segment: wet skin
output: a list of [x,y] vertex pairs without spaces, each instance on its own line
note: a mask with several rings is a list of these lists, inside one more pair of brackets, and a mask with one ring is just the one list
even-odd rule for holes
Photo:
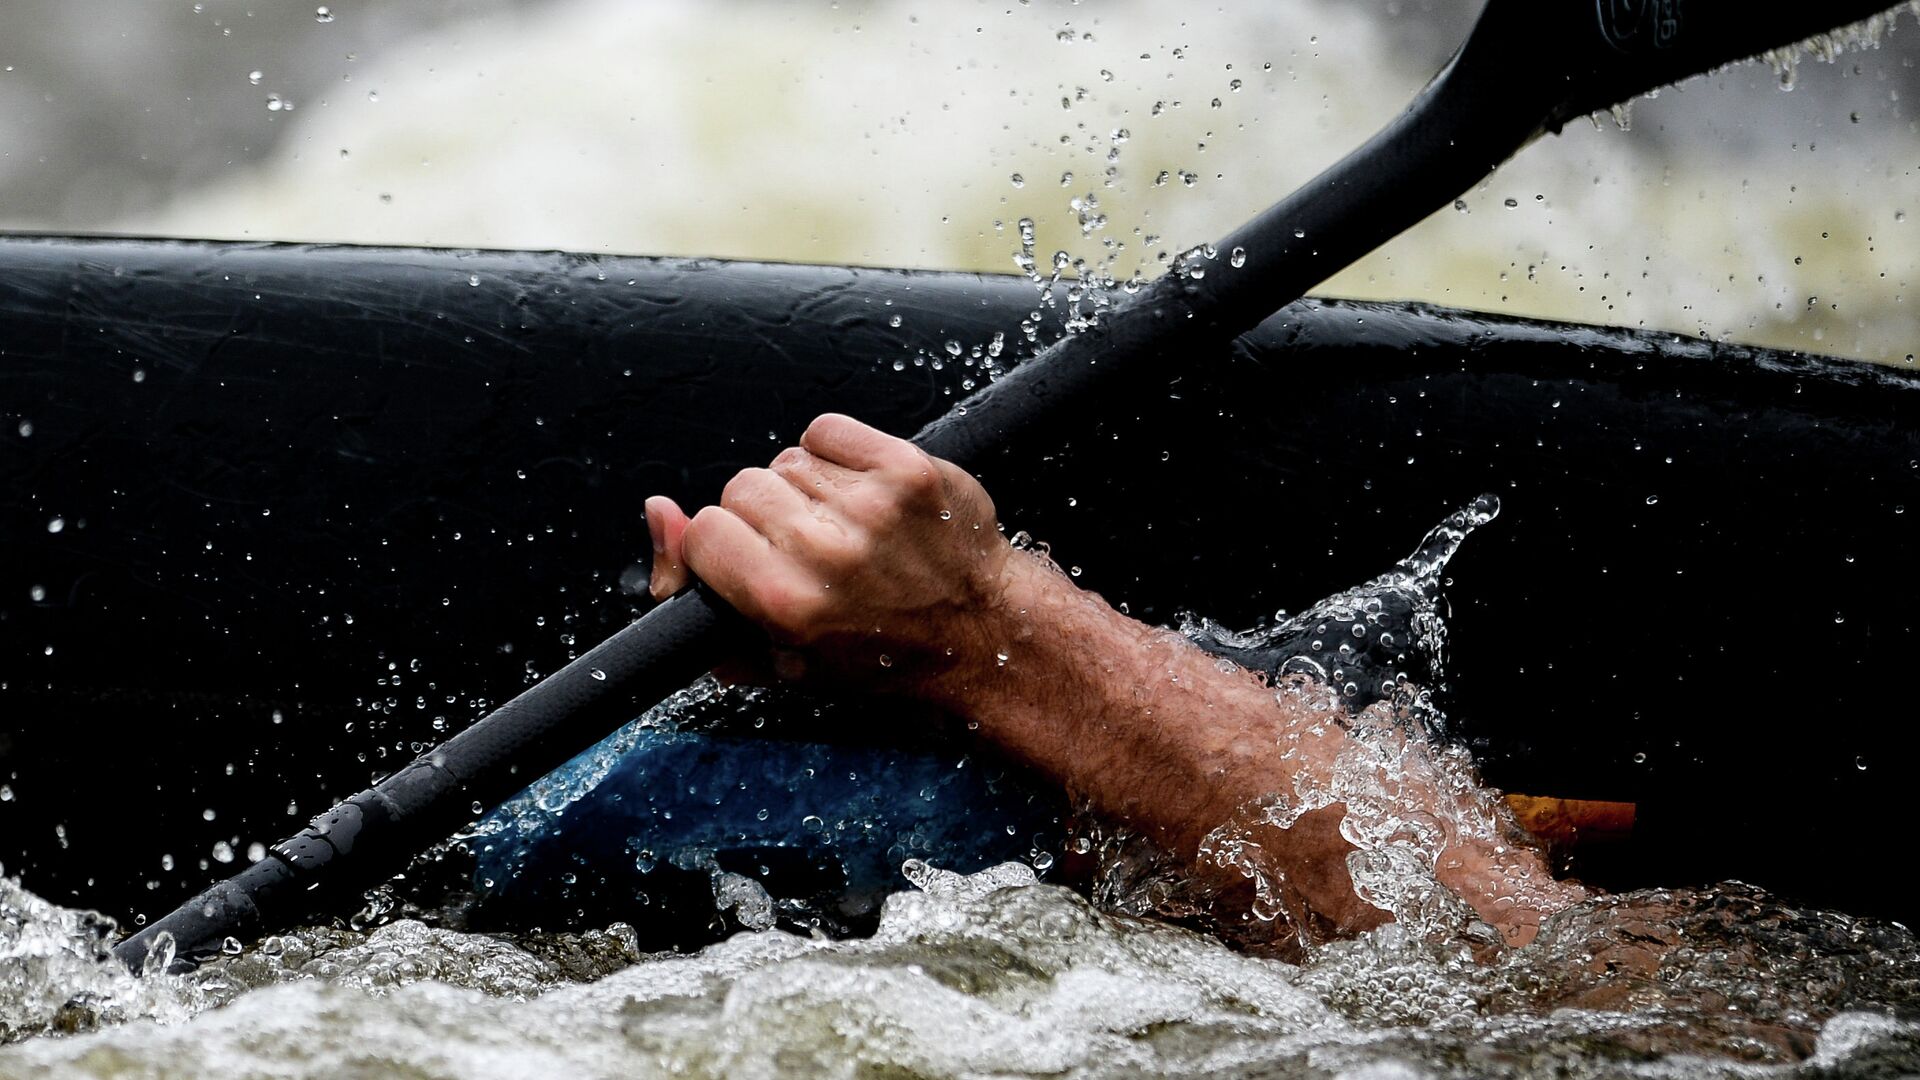
[[[656,598],[672,594],[695,575],[767,632],[773,647],[729,674],[753,681],[793,681],[917,700],[962,716],[985,737],[1056,779],[1078,800],[1144,834],[1201,880],[1214,879],[1221,904],[1248,903],[1241,873],[1201,855],[1208,834],[1270,793],[1328,781],[1349,733],[1339,718],[1195,648],[1178,635],[1139,624],[1077,586],[1046,559],[1008,545],[983,486],[959,468],[848,417],[822,415],[766,468],[745,470],[728,482],[720,502],[689,517],[672,500],[656,496],[645,503],[655,553],[651,589]],[[1585,897],[1579,887],[1555,881],[1533,848],[1450,834],[1437,862],[1437,877],[1514,945],[1531,941],[1545,915]],[[1285,829],[1253,821],[1251,838],[1284,873],[1292,899],[1324,934],[1352,934],[1389,917],[1356,895],[1346,862],[1354,847],[1338,831],[1346,808],[1339,803],[1306,813]],[[1416,745],[1410,745],[1401,797],[1444,819],[1442,800],[1457,799]]]

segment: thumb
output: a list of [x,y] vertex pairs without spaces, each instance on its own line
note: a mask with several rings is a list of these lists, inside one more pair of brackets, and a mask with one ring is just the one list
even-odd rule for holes
[[653,548],[653,561],[649,591],[656,601],[663,600],[686,587],[691,579],[684,557],[684,535],[689,518],[673,500],[664,496],[654,496],[644,501],[645,517]]

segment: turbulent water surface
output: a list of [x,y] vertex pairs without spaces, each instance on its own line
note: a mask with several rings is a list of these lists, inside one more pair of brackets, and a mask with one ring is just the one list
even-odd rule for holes
[[1111,915],[1011,864],[968,877],[919,868],[923,888],[893,895],[873,938],[838,942],[775,931],[744,932],[692,955],[639,955],[624,926],[582,935],[501,939],[398,921],[368,933],[308,928],[213,963],[192,977],[121,975],[102,954],[99,924],[0,882],[0,1031],[17,1043],[0,1049],[0,1076],[207,1076],[1189,1076],[1218,1074],[1312,1076],[1754,1076],[1899,1075],[1920,1068],[1920,946],[1906,928],[1788,907],[1747,886],[1618,895],[1563,912],[1533,946],[1475,959],[1465,944],[1413,940],[1391,928],[1319,950],[1300,966],[1238,954],[1209,938],[1163,924]]

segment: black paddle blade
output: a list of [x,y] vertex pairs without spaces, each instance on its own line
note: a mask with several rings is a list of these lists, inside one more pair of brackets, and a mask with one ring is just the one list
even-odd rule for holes
[[1655,89],[1774,49],[1792,45],[1899,6],[1880,0],[1660,0],[1490,0],[1462,53],[1460,65],[1514,76],[1519,94],[1546,90],[1553,105],[1544,118],[1546,129],[1556,130],[1569,121],[1630,100]]

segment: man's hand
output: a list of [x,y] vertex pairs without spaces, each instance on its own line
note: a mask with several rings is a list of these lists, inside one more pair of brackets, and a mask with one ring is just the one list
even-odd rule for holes
[[827,414],[813,421],[796,446],[782,451],[767,468],[743,470],[726,485],[719,505],[703,508],[690,519],[672,500],[657,496],[646,501],[646,516],[655,551],[650,592],[661,599],[686,586],[690,572],[771,636],[775,646],[770,674],[781,679],[827,680],[872,691],[915,693],[991,646],[1005,603],[1012,550],[999,531],[993,504],[980,484],[962,470],[898,439],[845,416]]

